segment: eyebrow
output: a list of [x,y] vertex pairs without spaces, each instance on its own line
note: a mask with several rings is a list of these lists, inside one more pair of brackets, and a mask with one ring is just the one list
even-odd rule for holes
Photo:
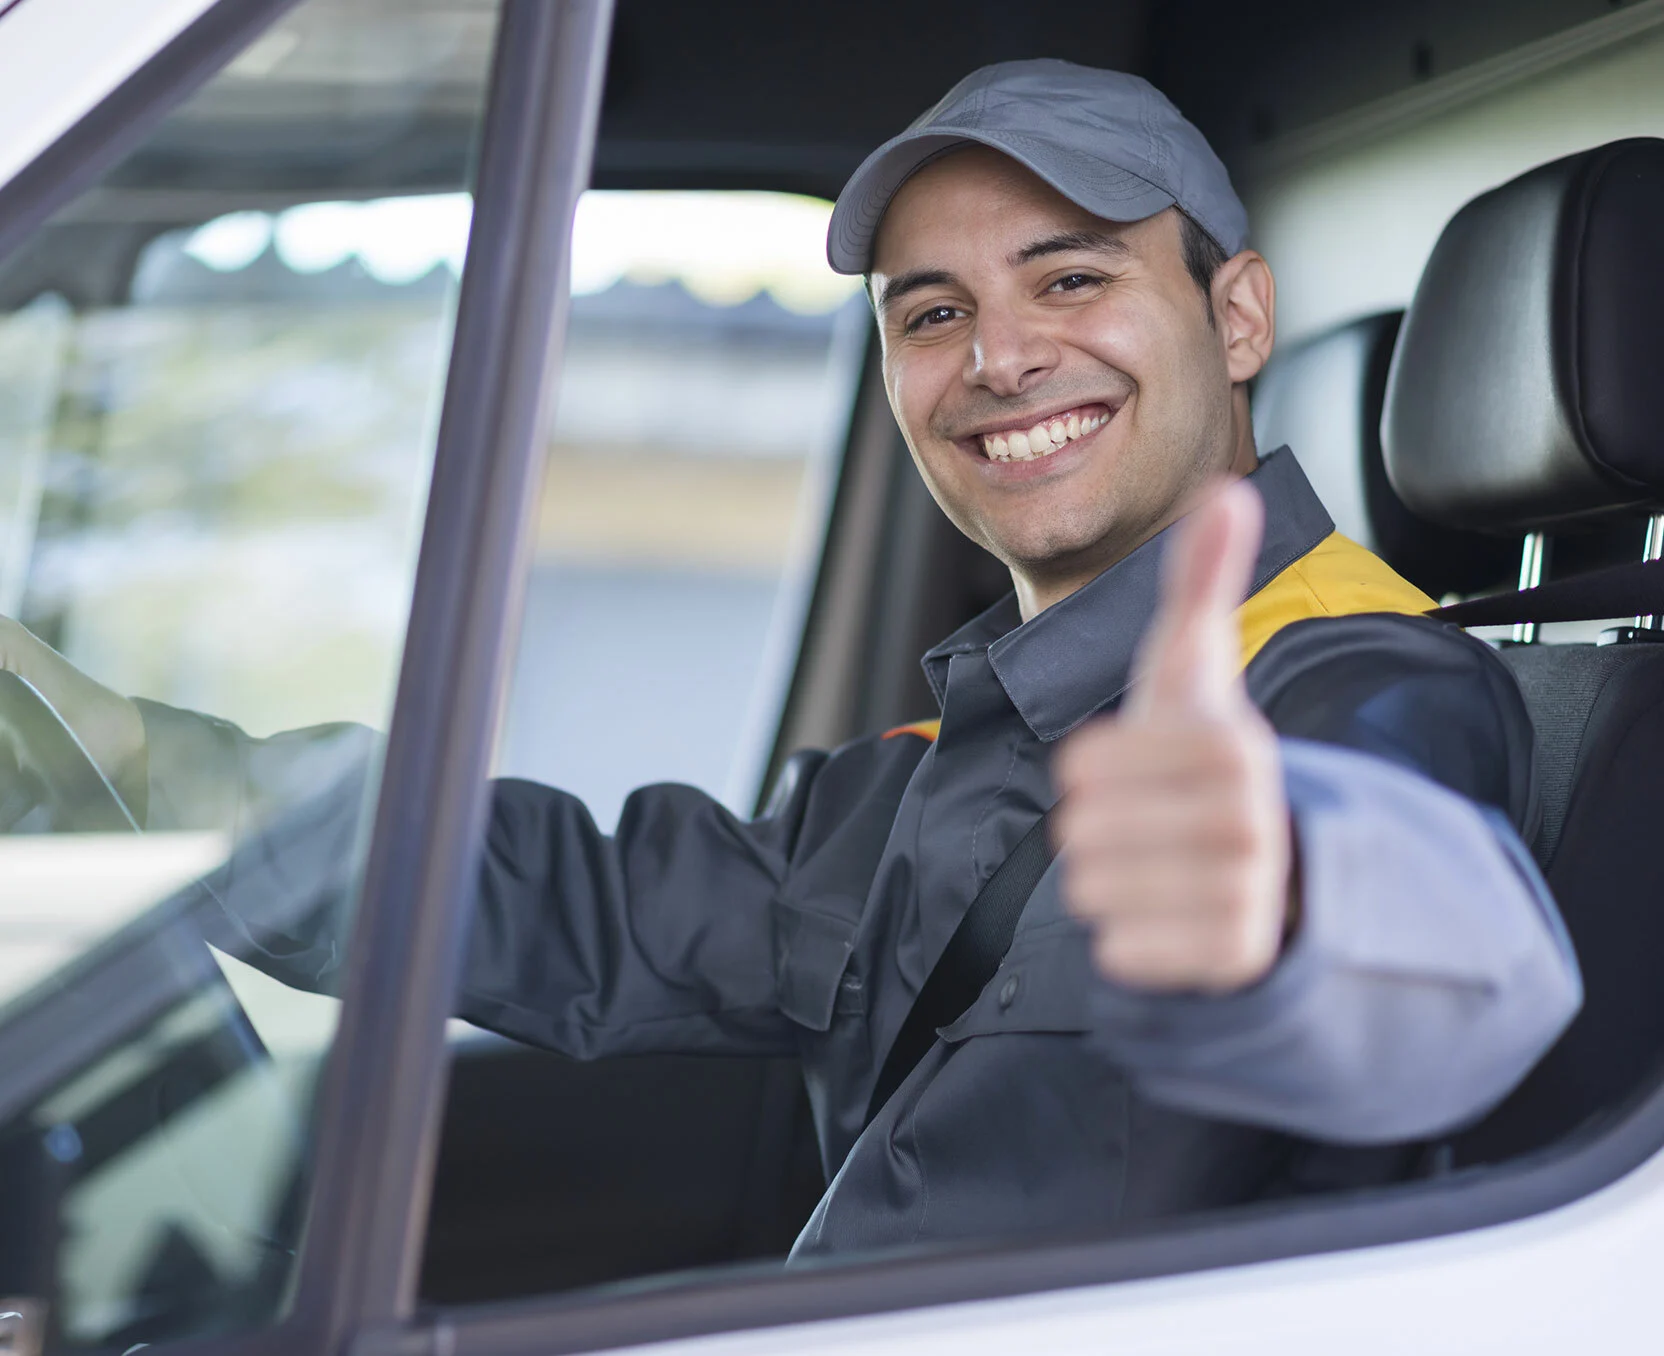
[[1119,236],[1089,228],[1059,232],[1042,238],[1025,245],[1010,256],[1009,261],[1014,268],[1053,254],[1085,250],[1106,253],[1122,258],[1131,258],[1133,251]]
[[937,286],[953,286],[957,281],[956,276],[947,271],[938,269],[919,269],[899,274],[887,280],[877,300],[877,310],[882,311],[893,302],[910,293]]
[[[1103,231],[1082,229],[1059,232],[1033,241],[1014,252],[1008,259],[1011,266],[1019,267],[1051,255],[1083,250],[1107,253],[1120,258],[1131,258],[1133,251],[1119,236]],[[918,269],[896,275],[888,280],[877,297],[875,309],[881,312],[894,302],[912,293],[934,287],[955,285],[958,280],[951,272],[939,269]]]

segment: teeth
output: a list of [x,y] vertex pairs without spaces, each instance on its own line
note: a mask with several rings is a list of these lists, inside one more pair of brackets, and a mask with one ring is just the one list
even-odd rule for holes
[[1030,460],[1049,455],[1073,439],[1090,434],[1107,423],[1110,416],[1106,412],[1083,417],[1076,411],[1067,415],[1038,424],[1026,431],[984,436],[983,441],[984,454],[993,461]]

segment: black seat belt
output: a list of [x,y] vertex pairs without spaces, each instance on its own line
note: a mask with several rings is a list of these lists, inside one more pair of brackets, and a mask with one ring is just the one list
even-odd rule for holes
[[1624,564],[1549,582],[1527,590],[1478,598],[1433,610],[1426,615],[1462,626],[1478,626],[1591,620],[1664,614],[1664,559]]
[[936,1030],[952,1023],[970,1007],[999,967],[1011,945],[1022,910],[1056,854],[1049,839],[1050,810],[1036,821],[978,892],[923,985],[889,1051],[868,1106],[866,1120],[869,1124],[937,1039]]

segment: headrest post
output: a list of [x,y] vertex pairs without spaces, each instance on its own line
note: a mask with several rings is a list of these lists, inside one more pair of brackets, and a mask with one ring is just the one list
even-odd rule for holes
[[[1648,522],[1643,553],[1643,561],[1653,561],[1664,557],[1664,513],[1651,515]],[[1660,629],[1660,616],[1656,615],[1636,616],[1635,624],[1638,629],[1651,630]]]
[[[1540,586],[1547,571],[1550,543],[1545,532],[1537,531],[1526,535],[1523,544],[1518,588],[1522,591]],[[1535,644],[1537,637],[1537,622],[1515,623],[1512,640],[1518,644]]]

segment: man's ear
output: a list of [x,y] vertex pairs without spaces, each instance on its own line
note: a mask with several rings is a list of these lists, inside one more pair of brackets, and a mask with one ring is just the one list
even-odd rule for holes
[[1215,274],[1211,290],[1217,324],[1224,344],[1228,373],[1233,384],[1245,383],[1257,375],[1271,355],[1275,337],[1275,284],[1269,265],[1257,251],[1245,250],[1225,262]]

